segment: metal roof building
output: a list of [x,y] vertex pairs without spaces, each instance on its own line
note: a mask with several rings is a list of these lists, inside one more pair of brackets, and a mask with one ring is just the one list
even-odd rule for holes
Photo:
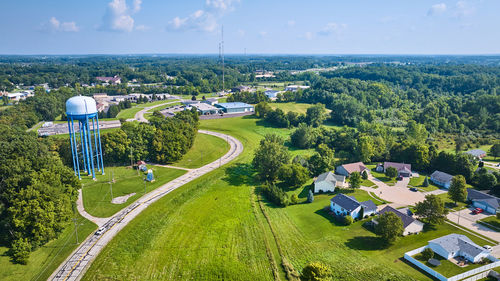
[[217,107],[222,108],[222,110],[226,113],[238,113],[253,112],[255,108],[251,105],[241,102],[229,102],[227,103],[222,103],[216,104]]

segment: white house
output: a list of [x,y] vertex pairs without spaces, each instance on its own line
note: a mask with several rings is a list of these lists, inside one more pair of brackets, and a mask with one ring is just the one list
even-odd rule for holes
[[363,208],[363,216],[368,216],[377,212],[377,206],[370,200],[362,202],[358,202],[355,197],[342,194],[338,194],[330,200],[330,208],[332,212],[339,216],[344,216],[348,215],[355,219],[361,217],[361,211]]
[[496,214],[499,210],[500,204],[500,198],[490,195],[474,189],[468,188],[467,191],[467,200],[471,202],[474,207],[483,209],[487,212],[492,214]]
[[474,263],[478,262],[482,259],[487,257],[490,255],[490,251],[476,244],[470,239],[464,235],[454,234],[450,234],[430,241],[429,240],[427,248],[431,248],[435,253],[447,259],[450,259],[459,256],[463,256],[469,261]]
[[314,191],[315,193],[320,192],[334,192],[336,186],[337,187],[344,187],[345,179],[345,177],[340,175],[336,175],[331,172],[326,172],[324,173],[319,175],[315,181],[314,182]]
[[300,90],[304,90],[310,88],[310,86],[294,85],[289,85],[288,87],[287,85],[284,91],[288,91],[293,92]]
[[[420,233],[423,229],[424,225],[425,224],[404,213],[399,210],[395,209],[388,205],[380,211],[379,214],[383,214],[387,212],[391,212],[395,214],[399,217],[400,217],[403,223],[403,229],[404,227],[403,235],[405,236],[409,234],[415,234]],[[375,224],[377,224],[377,223],[376,219],[375,219],[371,221]]]
[[360,162],[356,162],[354,163],[344,164],[336,167],[336,173],[344,176],[349,177],[352,172],[357,172],[362,173],[363,171],[367,171],[368,174],[369,172],[369,171],[364,163]]
[[434,184],[441,186],[447,189],[450,187],[453,176],[449,174],[439,171],[436,170],[431,174],[430,179]]

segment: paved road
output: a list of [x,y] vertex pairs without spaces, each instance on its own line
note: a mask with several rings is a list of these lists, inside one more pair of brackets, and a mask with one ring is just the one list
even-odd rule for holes
[[208,134],[219,137],[227,141],[230,145],[229,151],[222,157],[215,161],[200,168],[192,170],[181,176],[146,194],[129,206],[112,217],[107,219],[102,226],[104,232],[100,235],[91,235],[80,245],[52,275],[48,280],[79,280],[85,271],[102,249],[111,241],[113,237],[141,212],[154,202],[179,187],[203,175],[220,167],[236,158],[243,150],[243,145],[237,139],[225,134],[200,130],[200,133]]
[[180,102],[177,100],[176,101],[172,101],[155,105],[147,107],[136,113],[133,119],[128,119],[125,121],[136,121],[148,123],[149,122],[144,116],[144,114],[154,108],[159,107],[170,104],[176,103]]
[[495,241],[500,242],[500,232],[497,232],[481,224],[477,223],[478,220],[491,216],[491,214],[487,214],[481,213],[482,214],[473,215],[472,212],[473,208],[468,208],[470,209],[466,209],[456,212],[452,212],[447,215],[447,218],[451,221],[460,225],[464,227],[472,230],[491,239]]

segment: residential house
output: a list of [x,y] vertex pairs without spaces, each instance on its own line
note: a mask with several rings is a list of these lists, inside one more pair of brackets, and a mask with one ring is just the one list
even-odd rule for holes
[[363,171],[367,171],[368,174],[369,172],[369,171],[365,164],[361,162],[358,162],[354,163],[344,164],[336,167],[336,173],[344,176],[349,177],[351,173],[356,172],[362,173]]
[[431,174],[430,179],[433,183],[439,186],[441,186],[447,189],[450,187],[453,176],[449,174],[439,171],[436,170]]
[[115,75],[114,77],[96,77],[96,81],[97,80],[101,82],[117,85],[115,84],[121,84],[121,79],[120,77]]
[[485,193],[474,189],[468,188],[467,191],[467,200],[470,201],[473,206],[477,208],[480,208],[491,214],[495,214],[498,212],[500,205],[500,198]]
[[355,219],[360,218],[361,214],[361,210],[363,209],[363,216],[368,216],[377,212],[377,206],[370,200],[362,202],[358,202],[356,198],[352,196],[348,196],[344,194],[338,194],[330,200],[330,208],[332,212],[339,216],[344,216],[348,215]]
[[326,172],[324,173],[319,175],[314,182],[314,191],[315,193],[322,192],[334,192],[336,187],[344,187],[345,181],[345,177],[340,175],[336,175],[331,172]]
[[272,90],[266,90],[264,93],[268,98],[272,100],[276,100],[277,99],[277,95],[281,92],[280,91]]
[[428,242],[427,248],[431,248],[434,252],[444,258],[449,259],[461,256],[473,263],[476,263],[480,261],[484,258],[486,258],[490,255],[490,251],[474,243],[471,239],[464,235],[454,234],[450,234],[448,235],[434,239]]
[[411,177],[412,175],[411,168],[411,164],[400,163],[394,162],[384,162],[384,173],[388,167],[395,167],[398,172],[398,176],[407,177]]
[[[379,213],[381,215],[388,212],[391,212],[395,214],[399,217],[401,218],[403,224],[404,232],[403,230],[403,235],[405,236],[409,234],[415,234],[420,233],[423,229],[424,225],[425,224],[421,222],[408,215],[407,216],[406,210],[404,211],[398,210],[388,205],[382,209]],[[372,222],[376,225],[378,223],[375,218]]]
[[231,89],[231,92],[253,92],[256,90],[252,88],[253,87],[242,85],[235,87]]
[[310,86],[294,85],[288,85],[290,86],[286,86],[284,91],[288,91],[293,92],[300,90],[304,90],[310,88]]
[[486,152],[480,149],[472,149],[474,150],[470,150],[464,153],[469,154],[473,156],[478,159],[481,159],[485,157],[486,156]]

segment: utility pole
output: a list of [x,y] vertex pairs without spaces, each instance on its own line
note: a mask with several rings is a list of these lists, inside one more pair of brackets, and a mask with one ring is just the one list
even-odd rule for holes
[[75,230],[76,242],[76,244],[79,244],[78,238],[77,227],[77,219],[75,218],[73,218]]
[[201,151],[201,163],[203,163],[203,151]]
[[144,194],[146,194],[146,177],[143,178],[144,184]]
[[224,54],[224,31],[223,26],[222,24],[221,30],[222,40],[221,44],[222,58],[222,68],[223,72],[222,75],[223,81],[222,90],[223,94],[225,90],[225,71]]
[[114,180],[114,171],[112,171],[112,180],[111,177],[109,182],[110,186],[110,191],[111,197],[111,201],[113,201],[113,197],[112,184]]

